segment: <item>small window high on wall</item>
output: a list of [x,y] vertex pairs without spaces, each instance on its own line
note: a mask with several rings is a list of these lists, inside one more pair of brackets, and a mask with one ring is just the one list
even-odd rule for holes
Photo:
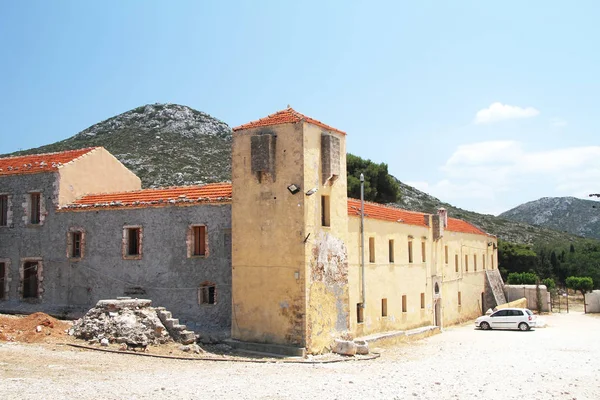
[[371,263],[375,263],[375,239],[374,237],[370,237],[369,240],[369,262]]
[[362,303],[357,303],[357,323],[363,323],[364,321],[364,309],[362,305]]
[[141,259],[142,253],[142,243],[143,239],[142,232],[142,228],[139,226],[126,226],[123,231],[124,235],[123,240],[123,257],[127,259]]
[[408,261],[409,263],[413,263],[413,249],[412,242],[410,239],[408,242]]
[[192,256],[207,256],[207,244],[206,225],[192,225],[190,228],[190,235],[189,246],[190,244],[189,255]]
[[199,292],[199,304],[216,304],[216,284],[209,282],[205,282],[200,285]]
[[41,220],[41,193],[30,193],[30,222],[32,224],[40,224]]
[[0,195],[0,226],[8,226],[8,195]]
[[321,195],[321,225],[325,227],[329,227],[330,225],[330,196],[325,195]]

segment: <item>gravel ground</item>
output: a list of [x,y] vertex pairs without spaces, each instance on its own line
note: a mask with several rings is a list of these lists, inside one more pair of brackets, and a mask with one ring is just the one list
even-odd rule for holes
[[3,399],[141,399],[162,398],[309,399],[313,398],[350,399],[482,399],[550,399],[600,399],[600,340],[600,318],[579,313],[543,316],[549,327],[528,332],[510,331],[475,331],[472,324],[446,329],[444,333],[417,342],[386,348],[379,359],[371,361],[354,361],[331,364],[295,364],[164,360],[138,356],[103,353],[50,345],[0,343],[0,387]]

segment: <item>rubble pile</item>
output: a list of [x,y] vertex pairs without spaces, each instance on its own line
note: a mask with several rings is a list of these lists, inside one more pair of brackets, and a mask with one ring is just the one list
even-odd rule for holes
[[150,344],[162,344],[170,341],[171,337],[158,316],[155,308],[151,307],[151,300],[124,298],[118,298],[114,300],[101,300],[80,319],[75,324],[68,332],[77,338],[87,340],[93,343],[97,342],[106,345],[110,343],[121,343],[133,347],[144,347]]
[[66,332],[71,326],[69,322],[58,320],[44,313],[38,312],[33,314],[24,316],[0,315],[0,341],[29,343],[50,342],[63,341],[66,335]]

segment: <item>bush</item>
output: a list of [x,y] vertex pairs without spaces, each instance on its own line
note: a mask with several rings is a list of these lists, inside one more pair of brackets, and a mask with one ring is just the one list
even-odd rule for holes
[[579,277],[571,276],[566,279],[566,286],[571,289],[579,291],[583,294],[593,289],[593,281],[591,277]]
[[508,276],[507,283],[511,285],[519,285],[523,284],[528,285],[532,285],[536,284],[539,280],[538,276],[534,273],[528,272],[521,273],[510,273]]
[[550,278],[547,278],[542,280],[542,282],[546,287],[548,291],[552,290],[556,288],[556,285],[554,279]]

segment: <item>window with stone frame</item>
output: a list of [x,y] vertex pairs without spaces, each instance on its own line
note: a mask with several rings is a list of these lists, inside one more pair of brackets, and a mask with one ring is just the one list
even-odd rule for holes
[[29,222],[33,225],[37,225],[41,223],[41,193],[37,192],[29,193],[29,218],[30,216]]
[[198,299],[199,304],[203,304],[212,305],[216,304],[216,285],[211,282],[204,282],[199,286]]
[[143,239],[142,226],[125,226],[123,229],[123,259],[142,259]]
[[207,226],[198,224],[200,225],[190,225],[188,231],[188,236],[187,240],[188,246],[188,258],[195,257],[206,257],[208,254],[208,245]]
[[3,194],[1,195],[0,196],[0,226],[8,226],[9,224],[8,212],[9,210],[9,197],[7,194]]
[[37,299],[40,297],[41,289],[41,277],[42,269],[41,262],[36,259],[26,259],[22,261],[21,270],[21,281],[20,290],[22,299]]
[[71,228],[67,234],[67,257],[75,260],[83,258],[84,254],[85,242],[85,234],[83,230],[76,228]]

